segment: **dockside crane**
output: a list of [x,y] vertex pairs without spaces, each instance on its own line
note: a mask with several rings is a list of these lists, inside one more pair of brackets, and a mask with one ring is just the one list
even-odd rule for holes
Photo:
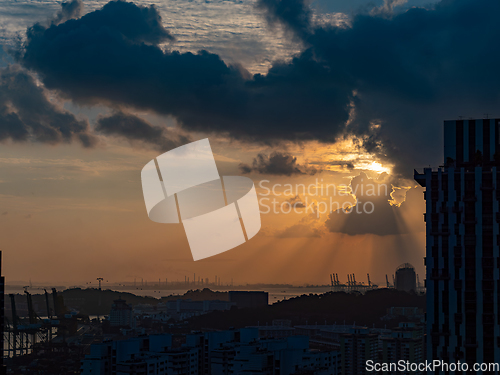
[[56,288],[52,288],[52,293],[54,308],[54,315],[59,318],[60,312],[58,308],[59,304],[58,303],[58,299],[57,292]]
[[47,317],[48,319],[52,319],[51,308],[50,310],[49,299],[49,295],[46,289],[44,289],[45,297],[46,301]]
[[9,296],[11,300],[12,321],[13,327],[16,330],[18,326],[19,323],[17,313],[15,298],[15,295],[13,294],[9,294]]
[[37,324],[37,316],[34,310],[33,306],[32,297],[30,293],[25,289],[24,293],[25,293],[27,298],[28,314],[29,320],[29,324],[34,325],[32,324]]
[[19,321],[17,313],[15,298],[15,294],[9,294],[10,300],[11,300],[12,322],[12,327],[13,339],[11,340],[9,335],[9,341],[11,341],[12,350],[12,356],[16,358],[17,352],[17,341],[18,331]]

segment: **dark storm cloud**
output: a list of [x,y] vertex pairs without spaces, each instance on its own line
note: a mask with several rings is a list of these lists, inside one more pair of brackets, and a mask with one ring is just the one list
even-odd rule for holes
[[102,117],[98,119],[95,129],[96,131],[109,136],[118,136],[126,139],[133,143],[140,141],[150,144],[155,145],[159,151],[167,151],[192,141],[188,136],[178,135],[167,128],[163,128],[151,125],[146,121],[134,115],[119,111],[107,117]]
[[312,175],[316,173],[317,169],[302,166],[297,163],[297,158],[287,153],[274,152],[269,155],[262,154],[258,154],[256,158],[254,158],[252,165],[244,164],[239,164],[240,171],[244,174],[255,172],[262,174],[279,175],[283,175],[288,176],[300,174],[308,174]]
[[[87,14],[79,20],[72,20],[59,27],[49,28],[52,32],[51,37],[61,37],[69,32],[74,31],[80,28],[87,28],[89,32],[97,32],[104,28],[108,28],[120,34],[127,39],[137,42],[142,42],[150,44],[156,44],[176,39],[163,27],[157,8],[154,5],[138,7],[132,3],[121,1],[111,1],[99,10]],[[63,15],[74,17],[75,13],[82,4],[77,0],[73,0],[72,2],[63,4],[61,11]]]
[[265,16],[270,25],[282,24],[299,37],[304,38],[310,34],[312,12],[303,0],[260,0],[255,4],[258,9],[264,10]]
[[406,199],[399,207],[390,205],[388,201],[392,190],[391,184],[379,182],[369,178],[363,172],[359,175],[351,180],[351,188],[356,198],[356,204],[351,210],[347,209],[345,210],[340,209],[330,213],[325,223],[326,228],[331,232],[352,235],[373,234],[381,236],[413,233],[421,231],[425,228],[423,220],[413,222],[409,222],[403,218],[407,212],[416,217],[417,212],[423,213],[425,210],[421,187],[417,189],[413,188],[406,193]]
[[157,43],[165,40],[168,32],[161,26],[156,8],[147,8],[124,2],[110,2],[103,7],[78,19],[46,28],[37,24],[28,31],[24,54],[19,60],[26,66],[40,73],[44,83],[48,88],[60,90],[77,102],[84,103],[110,102],[129,105],[142,109],[151,109],[161,114],[172,115],[187,129],[228,133],[234,137],[269,141],[287,139],[315,139],[334,140],[336,135],[343,130],[348,114],[350,88],[343,84],[343,78],[305,53],[289,62],[275,63],[266,75],[251,75],[240,67],[229,66],[216,55],[202,50],[196,54],[162,50]]
[[[45,28],[37,24],[29,30],[22,63],[40,73],[47,87],[60,90],[77,102],[113,102],[174,116],[185,129],[225,133],[237,138],[268,141],[317,139],[328,143],[347,130],[359,136],[364,146],[384,159],[397,164],[397,172],[411,174],[413,167],[441,161],[442,138],[442,120],[460,115],[480,116],[495,109],[499,104],[500,52],[497,42],[500,37],[500,2],[487,0],[442,0],[431,9],[415,8],[394,15],[390,14],[398,1],[389,1],[377,11],[354,15],[348,26],[317,25],[312,22],[310,9],[302,0],[259,0],[258,5],[272,24],[281,23],[303,41],[305,50],[287,62],[274,62],[266,75],[251,75],[243,69],[227,65],[219,56],[203,51],[196,54],[164,51],[157,44],[173,38],[162,26],[155,7],[146,8],[123,2],[113,2],[81,18]],[[351,103],[355,105],[353,121],[346,127]]]
[[[500,25],[497,20],[500,13],[500,2],[485,0],[442,0],[430,9],[414,8],[390,17],[394,7],[401,1],[387,1],[370,14],[358,14],[353,17],[349,27],[317,26],[309,33],[298,33],[309,48],[302,54],[310,53],[319,61],[346,78],[357,92],[355,116],[351,129],[366,139],[365,146],[389,161],[396,163],[399,172],[408,173],[412,166],[421,166],[442,161],[442,121],[462,115],[482,117],[484,112],[493,112],[499,103],[500,70],[496,67],[500,57],[498,42],[500,35]],[[282,19],[288,29],[296,29],[297,19],[288,22]],[[288,12],[294,14],[302,8],[301,3],[289,2],[297,8]],[[377,131],[372,128],[374,121],[382,126]],[[259,0],[260,5],[264,6],[273,0]]]
[[92,147],[96,142],[95,137],[90,134],[87,121],[77,120],[74,115],[59,108],[49,101],[43,89],[37,86],[32,76],[25,71],[15,66],[0,69],[0,141],[10,139],[16,142],[31,141],[53,144],[64,142],[68,143],[77,139],[84,147]]
[[52,22],[57,25],[58,24],[66,22],[67,20],[80,17],[83,12],[83,0],[73,0],[61,3],[61,8],[56,14]]
[[384,0],[383,4],[379,6],[372,9],[370,13],[372,15],[379,15],[383,16],[388,17],[392,16],[396,7],[401,6],[407,3],[408,0]]
[[318,170],[331,169],[327,167],[329,167],[336,166],[346,170],[351,170],[355,168],[355,167],[352,161],[336,160],[329,160],[327,161],[313,161],[315,162],[308,164],[313,168],[315,168],[315,166]]
[[353,235],[366,234],[391,235],[407,232],[406,228],[400,228],[403,222],[401,218],[400,208],[391,206],[388,201],[390,198],[391,187],[386,185],[380,185],[375,181],[368,178],[364,172],[351,180],[351,188],[356,197],[356,205],[351,209],[346,209],[345,213],[341,208],[331,213],[324,225],[332,232],[338,232]]

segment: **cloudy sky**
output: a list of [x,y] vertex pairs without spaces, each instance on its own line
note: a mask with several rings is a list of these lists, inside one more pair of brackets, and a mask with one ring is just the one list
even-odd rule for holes
[[[93,1],[1,1],[0,6],[0,193],[0,247],[4,251],[5,276],[10,280],[79,283],[101,276],[113,281],[131,281],[135,278],[181,280],[195,272],[200,276],[238,282],[329,283],[329,272],[369,274],[379,283],[401,263],[411,262],[423,276],[424,234],[422,190],[411,180],[413,169],[442,163],[442,121],[460,116],[482,117],[486,112],[495,115],[500,79],[496,42],[500,34],[497,18],[500,3],[483,0],[404,1],[286,0],[119,2]],[[142,197],[140,171],[147,162],[162,152],[208,136],[221,175],[249,175],[263,198],[261,184],[280,184],[273,199],[301,206],[315,199],[315,207],[332,200],[359,206],[368,200],[375,210],[370,214],[319,213],[262,214],[263,230],[250,242],[216,257],[193,263],[182,226],[156,224],[148,220]],[[314,184],[319,183],[346,187],[347,194],[314,196],[295,191],[285,195],[285,184]],[[360,189],[369,185],[389,187],[373,197]]]

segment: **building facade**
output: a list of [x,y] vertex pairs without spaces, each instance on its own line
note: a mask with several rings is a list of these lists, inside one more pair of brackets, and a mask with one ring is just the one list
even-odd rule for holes
[[131,328],[135,328],[135,323],[132,306],[126,303],[126,301],[121,299],[117,299],[119,300],[114,300],[109,316],[110,325],[113,327]]
[[378,335],[370,332],[370,329],[363,327],[356,327],[350,329],[349,333],[342,334],[340,343],[341,349],[341,371],[342,375],[357,375],[366,374],[370,373],[366,369],[366,365],[367,361],[378,362]]
[[2,275],[2,253],[0,250],[0,305],[1,303],[0,312],[0,333],[2,338],[2,342],[0,344],[2,354],[0,360],[0,375],[6,374],[6,368],[4,364],[4,360],[3,358],[5,354],[4,349],[4,333],[5,329],[4,322],[4,315],[5,303],[4,299],[5,287],[5,279]]
[[500,145],[500,119],[444,121],[444,166],[437,169],[425,168],[422,174],[415,171],[415,180],[425,187],[426,211],[426,242],[427,338],[427,359],[441,359],[449,363],[466,362],[470,364],[484,362],[500,362],[500,324],[499,297],[500,279],[499,275],[500,257],[499,249]]
[[187,334],[185,343],[178,347],[172,347],[172,336],[167,334],[159,334],[106,342],[91,345],[91,352],[82,360],[81,375],[123,375],[127,374],[144,375],[226,375],[235,374],[286,375],[340,375],[340,351],[310,350],[308,336],[294,336],[277,339],[259,338],[258,328],[241,328],[243,329]]
[[166,353],[172,347],[172,336],[168,334],[159,334],[133,338],[124,340],[110,341],[91,345],[90,352],[82,361],[81,372],[82,375],[114,375],[135,374],[139,375],[154,374],[158,375],[191,374],[191,371],[197,371],[197,349],[191,353],[187,351],[184,356],[191,360],[191,363],[186,364],[182,361],[183,368],[187,366],[190,371],[182,372],[178,372],[172,371],[172,365],[175,358]]
[[[400,323],[398,327],[392,330],[391,335],[381,336],[382,346],[382,363],[393,363],[397,364],[400,361],[407,361],[413,364],[416,364],[424,362],[424,355],[423,351],[424,347],[424,331],[423,327],[412,322],[406,322],[404,323]],[[417,371],[391,371],[383,372],[383,374],[392,375],[412,375],[423,374],[423,371],[418,371],[418,368]]]

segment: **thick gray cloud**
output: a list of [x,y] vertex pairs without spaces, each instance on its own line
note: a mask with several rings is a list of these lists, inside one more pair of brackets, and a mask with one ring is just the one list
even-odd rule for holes
[[173,131],[166,128],[154,126],[142,119],[134,115],[125,113],[121,111],[118,111],[107,117],[102,117],[98,119],[95,129],[96,131],[109,136],[116,136],[124,138],[128,140],[133,144],[139,141],[154,145],[159,151],[167,151],[192,141],[188,136],[175,134]]
[[[154,7],[140,7],[131,3],[113,2],[78,19],[47,27],[36,25],[29,30],[22,63],[40,74],[47,88],[60,90],[75,101],[84,103],[107,102],[124,104],[173,116],[188,130],[219,132],[238,138],[264,141],[317,139],[328,143],[347,130],[360,136],[368,150],[397,165],[397,172],[410,175],[414,167],[441,162],[442,120],[460,115],[480,116],[495,109],[499,103],[500,72],[497,68],[500,50],[496,45],[500,35],[500,2],[485,0],[443,0],[430,8],[414,8],[392,15],[394,0],[375,12],[364,12],[353,16],[349,26],[317,25],[312,22],[311,12],[303,0],[260,0],[258,4],[272,24],[281,23],[304,43],[305,50],[287,62],[275,62],[266,75],[251,75],[241,67],[229,66],[216,55],[203,51],[195,54],[161,50],[159,43],[173,39],[171,34],[161,26],[159,14]],[[351,103],[355,105],[353,121],[346,127]]]
[[363,172],[360,175],[352,179],[351,184],[352,193],[356,196],[356,204],[351,210],[346,208],[346,210],[340,209],[330,213],[325,223],[326,228],[331,232],[352,235],[373,234],[383,236],[420,232],[425,228],[423,220],[415,222],[409,222],[405,221],[405,213],[410,213],[411,216],[421,218],[417,213],[419,212],[423,214],[425,207],[421,188],[416,189],[412,188],[406,194],[406,199],[399,207],[390,205],[388,201],[392,190],[391,183],[384,183],[368,178]]
[[[494,112],[499,103],[500,72],[496,67],[500,54],[497,41],[500,37],[500,26],[497,20],[500,13],[500,2],[485,0],[442,0],[428,9],[415,8],[390,16],[396,2],[388,2],[376,12],[358,14],[353,17],[349,27],[317,26],[302,27],[297,34],[308,47],[301,55],[309,54],[332,70],[337,72],[358,92],[354,101],[356,106],[355,117],[350,128],[366,139],[365,146],[371,151],[397,164],[397,171],[408,175],[412,168],[442,161],[442,121],[462,115],[482,117],[485,112]],[[298,17],[279,18],[289,30],[297,30],[297,25],[302,25],[303,18],[299,14],[304,5],[286,0],[273,0],[274,4],[284,2],[298,9],[287,12]],[[268,6],[271,12],[276,6],[267,5],[271,0],[259,0],[260,6]],[[382,125],[374,130],[373,124]]]
[[312,15],[311,9],[307,6],[303,0],[260,0],[256,3],[256,7],[263,10],[267,20],[270,25],[282,24],[288,28],[300,38],[302,39],[306,37],[310,34]]
[[142,109],[151,109],[161,114],[173,115],[186,129],[227,133],[234,137],[269,141],[285,139],[322,139],[331,141],[344,130],[351,90],[342,84],[343,78],[305,54],[289,62],[275,63],[266,75],[251,75],[241,67],[229,66],[216,55],[202,50],[196,54],[162,50],[158,44],[170,34],[157,22],[159,15],[154,7],[147,8],[124,2],[110,2],[103,7],[80,18],[46,28],[38,24],[28,31],[24,54],[20,60],[25,66],[40,73],[44,83],[48,88],[61,90],[75,101],[85,103],[108,102],[126,104]]
[[77,18],[81,16],[83,12],[83,0],[72,0],[61,4],[61,8],[56,14],[52,22],[57,25],[58,24],[66,22],[70,19]]
[[274,152],[269,155],[262,154],[258,154],[256,158],[254,158],[252,165],[244,164],[239,164],[240,171],[244,174],[255,172],[262,174],[279,175],[283,175],[288,176],[300,174],[308,174],[312,175],[316,173],[316,169],[311,168],[299,165],[297,162],[297,158],[289,154],[280,152]]
[[48,100],[47,96],[42,88],[38,87],[33,77],[25,71],[15,66],[0,69],[0,141],[10,139],[16,142],[32,141],[53,144],[57,144],[62,142],[69,143],[77,139],[84,147],[92,147],[96,142],[96,138],[90,133],[88,123],[78,119],[72,114],[58,107]]
[[395,10],[395,8],[399,7],[407,3],[409,1],[407,0],[384,0],[383,4],[379,6],[372,9],[370,13],[373,15],[379,15],[389,17],[393,15]]
[[[343,0],[315,0],[313,3],[314,7],[324,12],[341,12],[350,15],[362,12],[368,13],[374,9],[383,7],[387,0],[351,0],[347,1]],[[420,6],[427,6],[432,3],[436,3],[436,0],[409,0],[395,10],[399,12],[405,11],[411,7]]]

